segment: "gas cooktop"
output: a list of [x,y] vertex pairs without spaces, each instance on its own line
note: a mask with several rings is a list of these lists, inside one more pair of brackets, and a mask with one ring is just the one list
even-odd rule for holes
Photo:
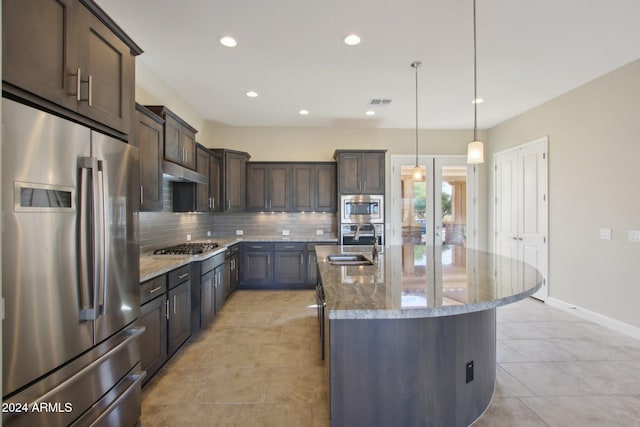
[[218,243],[210,242],[206,242],[204,243],[185,243],[165,248],[155,250],[153,254],[166,255],[195,255],[204,253],[209,252],[219,247]]

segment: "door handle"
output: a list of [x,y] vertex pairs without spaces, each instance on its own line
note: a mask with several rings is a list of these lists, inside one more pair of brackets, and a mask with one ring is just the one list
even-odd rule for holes
[[81,69],[77,67],[77,73],[75,74],[70,74],[71,76],[75,76],[76,78],[76,91],[75,96],[77,101],[79,102],[81,101],[81,97],[80,93],[81,89]]
[[92,106],[92,77],[91,73],[88,77],[88,105],[91,106]]

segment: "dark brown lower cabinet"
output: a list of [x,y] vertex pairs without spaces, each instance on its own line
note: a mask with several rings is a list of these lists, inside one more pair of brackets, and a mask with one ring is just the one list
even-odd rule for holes
[[273,283],[273,266],[272,262],[273,254],[273,245],[270,243],[244,243],[242,248],[241,263],[242,268],[240,274],[241,280],[240,287],[247,288],[271,288]]
[[169,290],[168,295],[168,301],[169,305],[168,314],[168,352],[169,356],[173,355],[178,348],[188,339],[191,334],[191,282],[188,280]]
[[274,243],[274,283],[280,286],[304,285],[306,276],[306,269],[305,256],[306,244],[301,242]]
[[[238,287],[246,289],[312,289],[316,286],[317,272],[315,246],[318,243],[294,242],[243,242],[241,246],[240,279]],[[324,244],[335,244],[335,242],[324,242]]]
[[140,316],[138,324],[145,327],[145,331],[140,340],[141,364],[141,369],[146,371],[147,375],[143,381],[145,385],[161,367],[167,359],[167,330],[166,307],[166,297],[164,293],[163,294],[141,306]]

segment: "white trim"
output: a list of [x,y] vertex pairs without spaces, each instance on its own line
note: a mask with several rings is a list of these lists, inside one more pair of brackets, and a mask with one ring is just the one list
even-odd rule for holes
[[631,325],[603,315],[575,305],[563,301],[549,296],[546,300],[546,304],[563,310],[576,316],[595,323],[638,340],[640,340],[640,328]]

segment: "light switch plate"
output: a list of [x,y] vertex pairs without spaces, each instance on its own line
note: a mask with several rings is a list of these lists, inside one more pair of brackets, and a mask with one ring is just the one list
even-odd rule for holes
[[600,231],[600,239],[605,240],[611,240],[612,238],[612,230],[608,228],[601,228]]
[[211,237],[211,231],[207,231],[207,236],[210,237]]
[[282,235],[285,236],[289,236],[290,234],[289,230],[282,230]]
[[193,240],[192,239],[192,235],[191,234],[187,234],[186,236],[186,240],[189,241]]
[[243,230],[236,230],[236,235],[238,236],[242,236],[244,234]]
[[640,243],[640,230],[629,230],[628,233],[628,240],[629,242]]
[[324,234],[323,230],[322,229],[318,229],[317,231],[316,229],[316,235],[319,235],[320,236]]

